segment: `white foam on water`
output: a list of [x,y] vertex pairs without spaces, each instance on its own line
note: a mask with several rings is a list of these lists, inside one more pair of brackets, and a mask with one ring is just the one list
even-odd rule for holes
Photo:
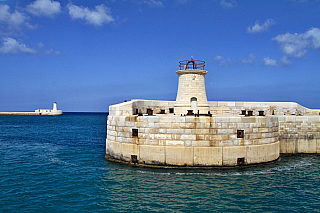
[[47,160],[54,163],[57,163],[61,165],[65,165],[78,166],[78,165],[71,163],[69,163],[65,161],[63,161],[57,158],[51,158]]
[[[133,172],[145,174],[160,175],[173,175],[186,176],[190,175],[207,176],[247,176],[260,175],[271,174],[275,173],[288,171],[297,169],[302,167],[306,167],[312,165],[311,158],[304,158],[304,159],[293,162],[284,163],[283,165],[279,165],[268,169],[262,170],[254,169],[256,170],[246,171],[230,171],[229,173],[227,169],[222,171],[218,170],[210,170],[213,172],[161,172],[153,171],[135,170],[123,169],[123,171],[129,172]],[[244,168],[247,169],[251,169],[248,167]]]

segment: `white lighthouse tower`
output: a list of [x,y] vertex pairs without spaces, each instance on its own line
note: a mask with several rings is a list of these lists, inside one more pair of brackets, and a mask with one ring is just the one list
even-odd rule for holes
[[206,94],[205,85],[205,76],[208,72],[204,70],[205,62],[198,60],[193,60],[193,57],[191,57],[191,60],[180,61],[180,70],[176,71],[179,76],[179,82],[177,95],[176,100],[174,107],[174,112],[177,114],[187,114],[191,109],[193,113],[207,114],[209,110],[209,107]]
[[53,111],[57,111],[57,103],[55,101],[53,104]]

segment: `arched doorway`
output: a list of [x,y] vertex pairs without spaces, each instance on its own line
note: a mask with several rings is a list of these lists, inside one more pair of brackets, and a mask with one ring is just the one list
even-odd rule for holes
[[197,98],[196,97],[192,97],[191,100],[191,108],[195,114],[196,112],[197,114],[198,109],[197,102]]

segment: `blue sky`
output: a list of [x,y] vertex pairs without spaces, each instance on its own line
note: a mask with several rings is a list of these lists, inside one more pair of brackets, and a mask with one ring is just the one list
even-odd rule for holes
[[309,108],[320,108],[320,72],[320,0],[271,0],[265,1],[241,0],[93,0],[89,1],[75,0],[0,0],[0,111],[32,111],[39,108],[52,108],[52,102],[58,102],[58,108],[65,111],[106,112],[109,105],[133,99],[175,100],[178,84],[178,75],[174,72],[179,69],[179,61],[188,59],[192,56],[196,59],[206,61],[206,86],[208,101],[293,101]]

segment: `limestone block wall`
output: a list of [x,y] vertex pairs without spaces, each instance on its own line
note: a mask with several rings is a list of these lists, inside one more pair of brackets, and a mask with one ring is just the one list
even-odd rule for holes
[[[132,156],[136,156],[139,163],[146,164],[186,166],[234,166],[240,164],[250,164],[266,162],[279,158],[278,123],[277,117],[271,116],[258,117],[230,116],[222,116],[204,117],[164,115],[148,116],[119,116],[109,114],[108,118],[106,148],[107,146],[107,156],[125,161],[132,161]],[[242,131],[242,137],[240,137],[238,130]]]
[[280,148],[280,152],[288,154],[299,153],[320,153],[320,116],[313,115],[309,116],[279,116],[279,128]]

